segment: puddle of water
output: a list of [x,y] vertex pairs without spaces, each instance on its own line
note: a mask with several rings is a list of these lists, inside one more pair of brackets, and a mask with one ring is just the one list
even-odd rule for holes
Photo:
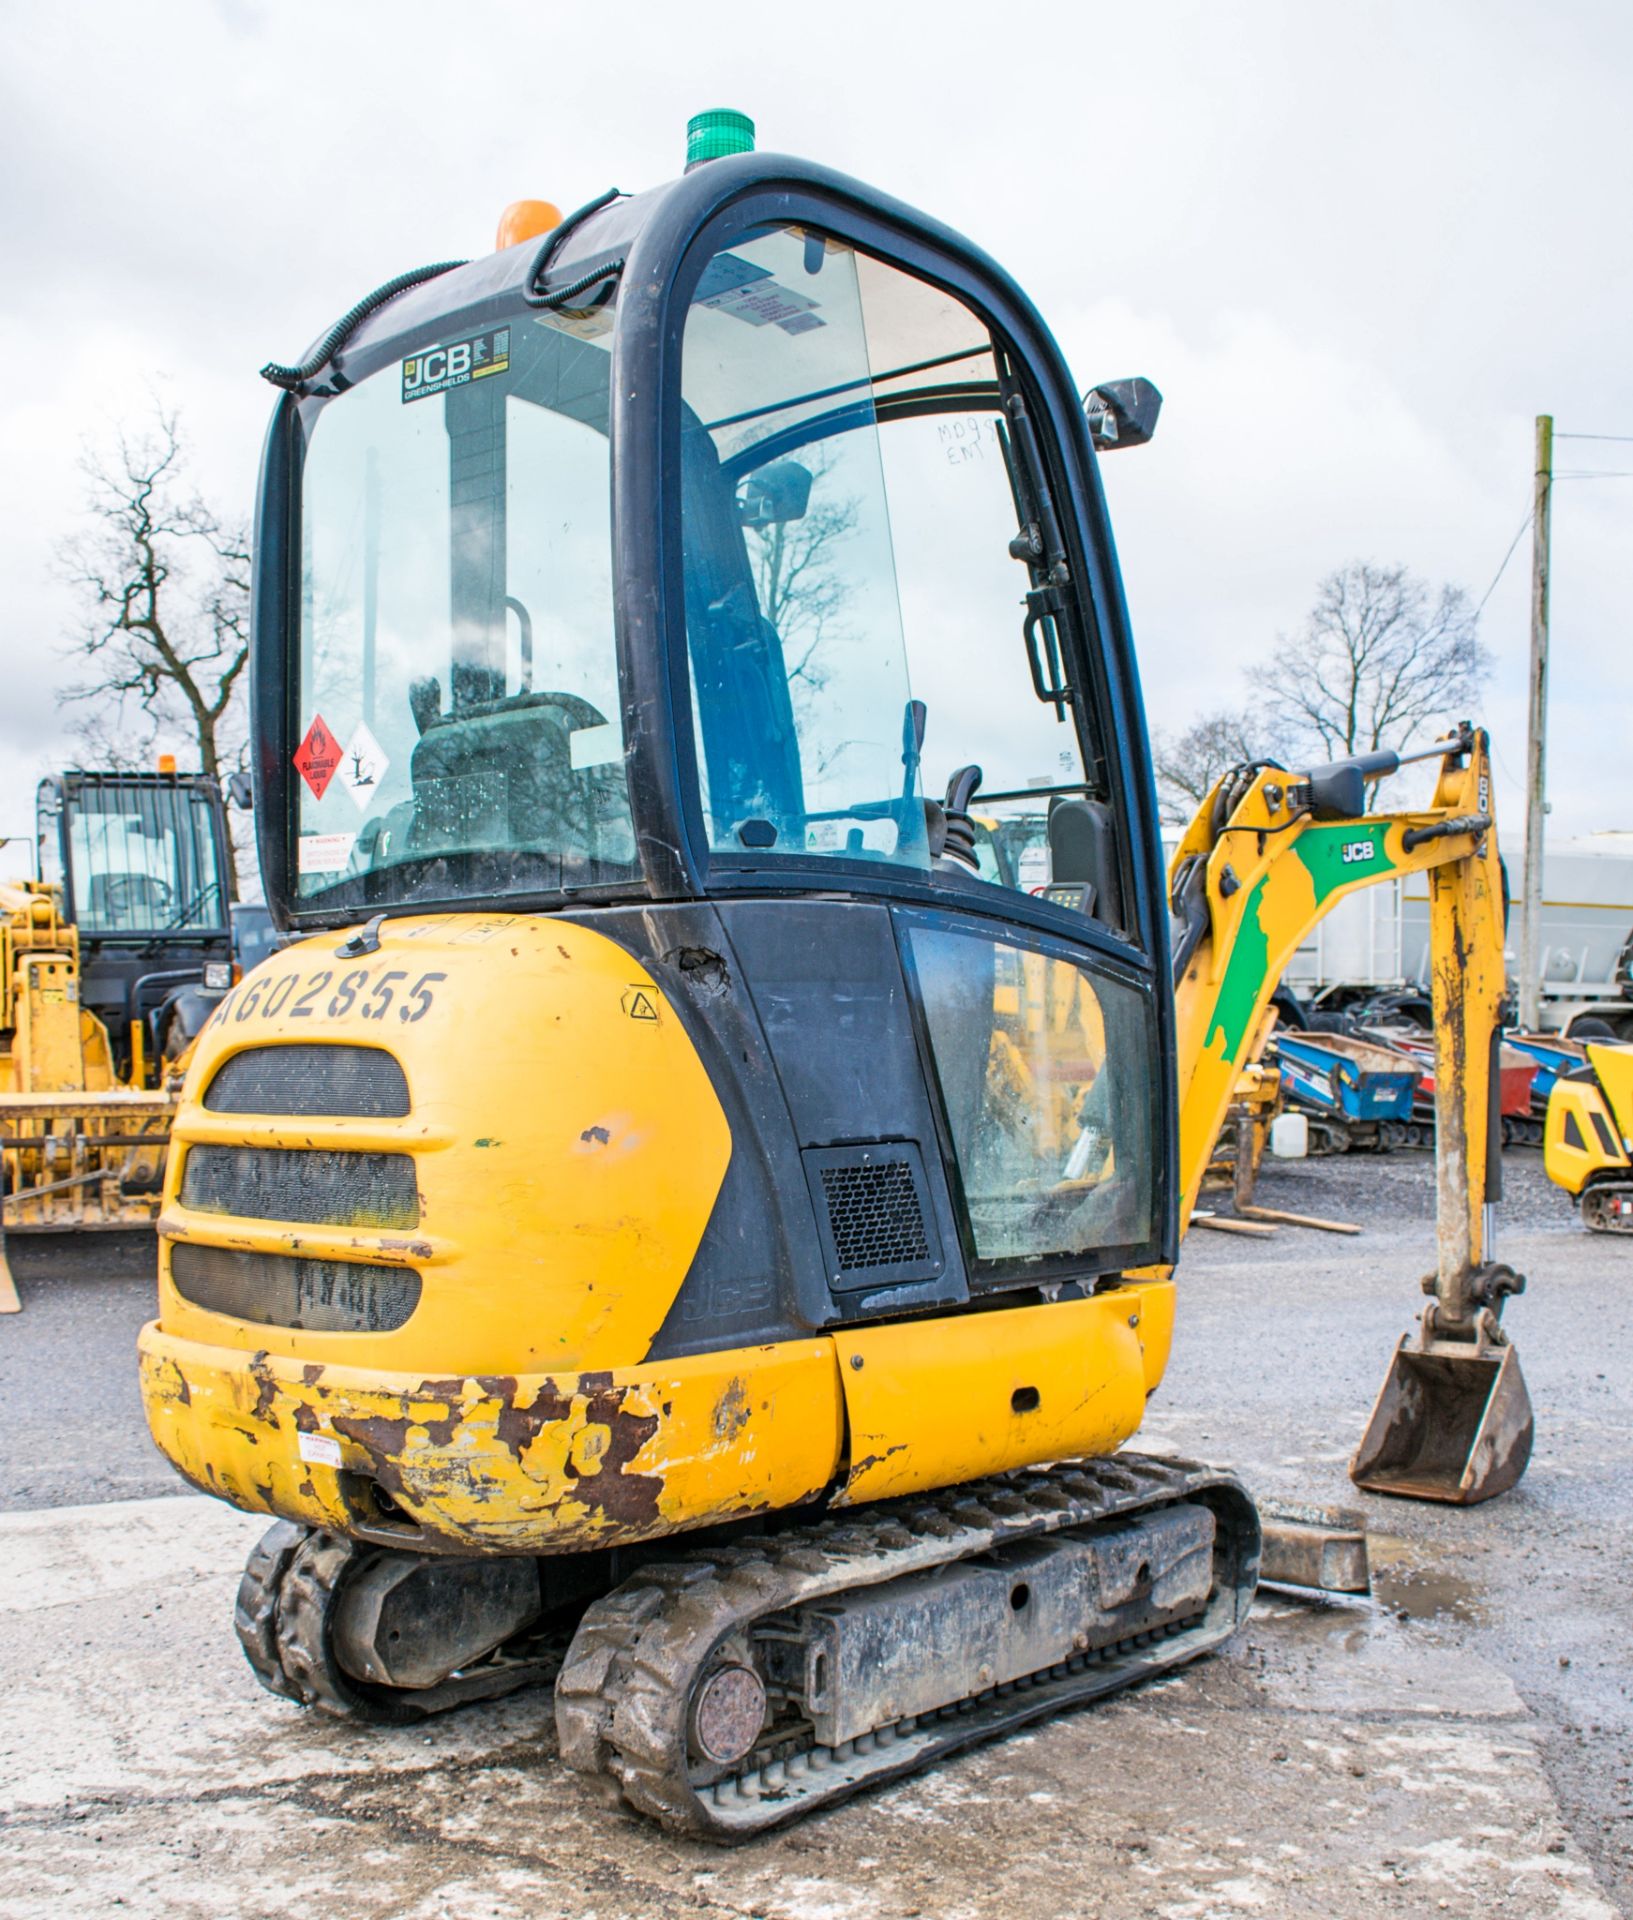
[[1421,1549],[1406,1541],[1386,1536],[1372,1535],[1369,1544],[1373,1589],[1379,1606],[1415,1620],[1447,1619],[1475,1623],[1485,1618],[1482,1590],[1474,1581],[1420,1558]]
[[1289,1605],[1274,1588],[1262,1590],[1254,1608],[1254,1617],[1274,1624],[1278,1636],[1288,1636],[1307,1647],[1319,1647],[1324,1653],[1356,1654],[1364,1649],[1379,1625],[1378,1609],[1367,1599],[1301,1593],[1297,1601]]

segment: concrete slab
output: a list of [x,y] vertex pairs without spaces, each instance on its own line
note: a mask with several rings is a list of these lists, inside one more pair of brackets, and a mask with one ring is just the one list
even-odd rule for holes
[[242,1556],[258,1524],[204,1499],[180,1498],[0,1516],[0,1671],[0,1912],[14,1920],[114,1914],[204,1920],[298,1912],[358,1920],[651,1920],[651,1916],[759,1916],[761,1920],[1009,1920],[1018,1912],[1044,1920],[1335,1920],[1378,1915],[1512,1916],[1512,1920],[1613,1920],[1616,1913],[1566,1831],[1539,1753],[1539,1730],[1505,1674],[1422,1624],[1373,1606],[1306,1606],[1270,1596],[1228,1653],[1096,1710],[1077,1714],[733,1853],[676,1842],[610,1808],[557,1761],[548,1697],[530,1695],[403,1730],[354,1730],[268,1697],[257,1688],[231,1637],[230,1608]]

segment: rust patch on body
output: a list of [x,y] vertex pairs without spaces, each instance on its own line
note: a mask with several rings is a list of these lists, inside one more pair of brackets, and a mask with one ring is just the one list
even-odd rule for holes
[[621,1525],[648,1526],[659,1520],[658,1502],[664,1485],[661,1476],[625,1471],[660,1426],[658,1415],[632,1413],[625,1405],[630,1390],[614,1386],[609,1372],[582,1374],[577,1393],[563,1393],[547,1379],[529,1404],[518,1404],[514,1378],[485,1379],[480,1383],[498,1397],[502,1406],[495,1424],[495,1436],[521,1465],[524,1453],[547,1425],[573,1420],[576,1400],[584,1403],[580,1431],[605,1430],[606,1445],[594,1457],[594,1472],[585,1472],[582,1455],[580,1464],[566,1463],[569,1486],[562,1497],[584,1505],[608,1521]]
[[592,1474],[577,1473],[569,1463],[569,1473],[574,1475],[573,1495],[614,1523],[643,1526],[659,1520],[658,1502],[664,1486],[662,1476],[624,1471],[659,1428],[659,1416],[633,1414],[625,1409],[626,1390],[607,1388],[589,1394],[585,1423],[606,1428],[610,1439]]
[[714,1409],[713,1426],[716,1437],[725,1442],[733,1440],[749,1422],[751,1415],[742,1380],[734,1376],[728,1383]]
[[247,1369],[257,1388],[257,1396],[251,1411],[252,1418],[275,1427],[278,1423],[275,1408],[279,1390],[277,1379],[269,1365],[266,1350],[260,1350],[250,1356]]

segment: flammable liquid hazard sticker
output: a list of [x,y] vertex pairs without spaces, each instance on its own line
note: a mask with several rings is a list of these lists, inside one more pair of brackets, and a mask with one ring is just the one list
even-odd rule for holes
[[293,764],[315,797],[321,800],[340,766],[342,750],[333,733],[319,714],[314,717],[300,745],[293,756]]

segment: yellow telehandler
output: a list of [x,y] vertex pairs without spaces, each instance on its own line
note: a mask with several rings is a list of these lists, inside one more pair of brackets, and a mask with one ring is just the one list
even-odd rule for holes
[[[1227,796],[1177,891],[1181,995],[1170,972],[1169,903],[1138,684],[1095,455],[1150,438],[1160,397],[1142,380],[1077,393],[1049,333],[1013,280],[955,232],[810,162],[756,153],[741,115],[697,120],[683,178],[558,219],[512,210],[496,255],[390,281],[288,367],[264,452],[253,596],[257,829],[268,902],[298,942],[231,992],[200,1037],[178,1114],[160,1224],[160,1314],[140,1337],[143,1392],[154,1439],[194,1485],[276,1520],[244,1572],[235,1625],[268,1689],[351,1719],[402,1721],[553,1676],[563,1756],[672,1829],[731,1842],[1206,1652],[1246,1617],[1261,1558],[1255,1503],[1229,1471],[1124,1452],[1169,1355],[1180,1230],[1284,936],[1281,903],[1385,861],[1435,866],[1445,1192],[1474,1176],[1444,1233],[1434,1316],[1391,1369],[1406,1404],[1383,1420],[1409,1489],[1470,1499],[1495,1490],[1518,1456],[1434,1476],[1419,1445],[1437,1364],[1466,1379],[1496,1351],[1502,1282],[1482,1253],[1484,999],[1459,977],[1495,910],[1484,736],[1447,740],[1435,806],[1410,822],[1359,823],[1365,768],[1255,773]],[[973,805],[1014,843],[1001,864],[979,858]]]
[[179,1087],[175,1069],[232,982],[232,948],[224,886],[226,829],[222,798],[213,781],[172,771],[110,773],[73,770],[43,780],[37,794],[39,880],[0,884],[0,1312],[16,1311],[20,1302],[4,1251],[7,1234],[150,1226],[158,1213],[166,1141]]

